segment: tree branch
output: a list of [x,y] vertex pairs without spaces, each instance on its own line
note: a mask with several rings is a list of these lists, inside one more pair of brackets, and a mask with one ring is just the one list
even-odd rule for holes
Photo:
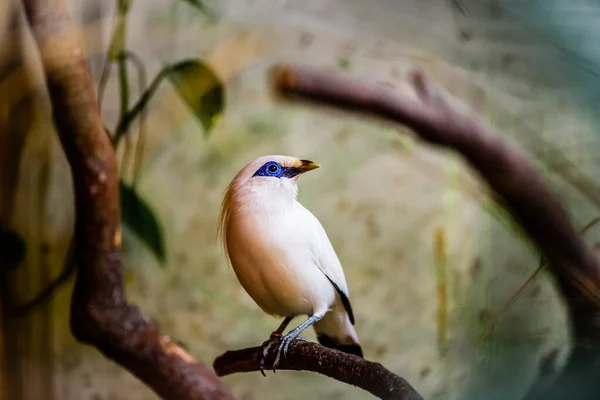
[[[389,371],[380,364],[368,361],[356,356],[344,353],[340,351],[327,348],[318,344],[310,342],[293,341],[288,350],[287,357],[282,357],[278,366],[278,370],[312,371],[363,389],[367,391],[381,399],[394,400],[419,400],[423,399],[407,381]],[[261,347],[254,347],[241,350],[229,351],[215,359],[213,366],[218,376],[224,376],[241,372],[259,371],[258,353]],[[265,370],[272,369],[272,365],[277,353],[277,346],[271,346],[265,361]]]
[[[560,393],[554,386],[532,394],[528,398],[566,398],[573,394],[573,386],[581,386],[577,393],[586,398],[585,389],[591,399],[600,396],[600,385],[595,374],[600,357],[600,267],[592,247],[578,234],[565,209],[544,183],[532,165],[520,151],[505,144],[502,139],[488,131],[482,123],[454,109],[439,89],[429,82],[421,70],[411,72],[410,81],[416,94],[416,98],[379,85],[303,66],[279,65],[272,70],[275,91],[288,99],[302,99],[339,108],[375,115],[408,126],[424,141],[458,152],[475,169],[494,191],[498,198],[546,257],[551,271],[556,277],[569,308],[575,339],[575,348],[565,369],[567,378],[558,381],[562,387],[571,386]],[[572,381],[579,373],[583,378]]]
[[203,365],[170,338],[160,334],[156,325],[135,306],[126,301],[123,285],[123,262],[120,248],[121,240],[119,224],[120,217],[117,166],[115,155],[100,118],[91,80],[78,34],[70,19],[63,0],[24,0],[25,11],[40,53],[45,73],[55,121],[61,142],[71,168],[75,196],[76,216],[75,234],[77,239],[76,254],[77,265],[76,278],[71,307],[71,328],[75,337],[82,342],[96,346],[104,355],[125,367],[165,399],[232,399],[232,395],[208,367]]
[[530,162],[516,149],[509,147],[498,137],[492,134],[478,121],[453,109],[439,90],[430,83],[421,71],[414,71],[409,78],[417,95],[416,99],[374,83],[370,83],[306,67],[278,66],[274,71],[274,85],[280,93],[380,116],[408,126],[423,140],[456,151],[461,154],[487,182],[515,218],[548,258],[552,272],[556,274],[571,307],[579,310],[586,308],[596,311],[600,302],[600,269],[594,251],[578,233],[562,205],[546,186]]

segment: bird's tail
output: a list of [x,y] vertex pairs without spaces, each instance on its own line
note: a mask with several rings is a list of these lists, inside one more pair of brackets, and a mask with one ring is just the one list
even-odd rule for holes
[[359,343],[358,336],[353,326],[347,313],[344,309],[335,309],[325,314],[323,318],[314,324],[314,328],[316,332],[319,343],[324,346],[342,351],[347,353],[356,355],[362,358],[363,356],[362,349]]

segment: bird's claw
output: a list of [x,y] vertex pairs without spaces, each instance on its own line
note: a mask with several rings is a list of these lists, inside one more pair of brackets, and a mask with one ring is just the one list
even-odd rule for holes
[[309,341],[303,337],[292,334],[288,334],[283,336],[279,344],[276,358],[273,364],[273,372],[275,373],[278,365],[281,358],[281,354],[283,351],[283,358],[287,357],[287,351],[291,343],[295,340],[304,341]]
[[309,341],[305,338],[300,336],[296,336],[296,337],[290,339],[286,341],[286,343],[283,349],[284,357],[287,357],[287,351],[291,342],[295,340],[304,341]]
[[265,361],[267,357],[269,351],[272,345],[279,343],[281,341],[282,335],[274,331],[270,336],[270,338],[264,342],[260,347],[258,351],[259,369],[262,375],[266,377],[266,375],[264,371]]
[[281,357],[281,353],[283,350],[283,356],[286,357],[289,346],[293,340],[308,341],[306,338],[299,336],[294,336],[294,334],[288,334],[284,336],[274,331],[270,336],[270,338],[261,345],[258,350],[259,369],[262,375],[266,377],[264,370],[265,362],[272,345],[278,344],[277,355],[272,368],[274,373],[276,373],[276,368],[279,363]]

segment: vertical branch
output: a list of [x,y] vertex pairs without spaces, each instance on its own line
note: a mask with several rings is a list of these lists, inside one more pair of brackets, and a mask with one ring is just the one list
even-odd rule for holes
[[76,219],[75,234],[77,241],[75,252],[77,271],[71,306],[71,330],[78,340],[95,346],[106,356],[123,366],[153,389],[157,394],[166,399],[231,399],[232,395],[211,370],[199,362],[183,348],[168,337],[160,334],[156,325],[134,305],[126,301],[123,285],[123,263],[120,248],[121,240],[119,223],[120,217],[117,166],[115,153],[101,121],[91,80],[78,34],[70,19],[63,0],[24,0],[25,11],[40,53],[59,137],[71,168],[75,195]]
[[122,120],[127,113],[129,106],[129,88],[127,64],[127,60],[122,56],[126,50],[126,42],[127,20],[131,0],[118,0],[118,21],[110,52],[110,59],[118,61],[119,80],[120,90],[120,113],[119,120]]

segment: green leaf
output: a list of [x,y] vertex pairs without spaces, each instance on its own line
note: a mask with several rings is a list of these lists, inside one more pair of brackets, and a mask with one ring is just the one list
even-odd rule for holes
[[222,82],[208,65],[197,59],[185,60],[172,66],[169,76],[179,94],[194,114],[200,121],[204,127],[205,133],[208,136],[212,127],[219,119],[224,108],[224,88]]
[[162,230],[157,218],[150,207],[138,194],[135,190],[121,181],[120,184],[120,189],[122,217],[122,221],[154,254],[161,264],[165,263],[166,257],[165,247]]
[[113,139],[113,145],[117,145],[123,135],[130,127],[133,122],[144,110],[164,79],[171,79],[182,98],[201,122],[205,130],[205,135],[209,136],[211,127],[217,122],[224,108],[224,90],[222,82],[210,68],[200,60],[192,59],[166,66],[159,72],[137,102],[131,109],[120,121],[115,131]]

